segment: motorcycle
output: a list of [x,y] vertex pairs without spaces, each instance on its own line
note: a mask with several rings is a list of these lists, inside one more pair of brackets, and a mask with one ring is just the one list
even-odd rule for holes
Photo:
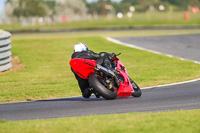
[[112,62],[112,70],[106,68],[101,65],[97,64],[97,62],[93,60],[85,59],[75,58],[70,61],[70,64],[75,73],[79,76],[84,79],[88,79],[89,83],[96,93],[97,93],[104,98],[108,100],[111,100],[116,98],[117,97],[129,97],[131,96],[136,97],[140,97],[142,94],[142,92],[138,85],[133,81],[132,80],[130,81],[127,71],[125,67],[121,62],[119,58],[116,57],[122,53],[118,53],[120,54],[116,55]]

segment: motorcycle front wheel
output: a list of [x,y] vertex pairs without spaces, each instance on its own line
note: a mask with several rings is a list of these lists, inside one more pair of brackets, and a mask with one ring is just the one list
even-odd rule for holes
[[132,85],[132,86],[134,90],[133,94],[131,95],[134,97],[140,97],[142,94],[142,92],[138,85],[133,81],[130,83],[135,85]]
[[104,98],[108,100],[112,100],[116,98],[117,96],[117,90],[110,90],[107,88],[106,87],[106,86],[102,84],[100,80],[97,78],[95,74],[91,74],[93,75],[90,75],[89,79],[89,83],[95,91],[99,94]]

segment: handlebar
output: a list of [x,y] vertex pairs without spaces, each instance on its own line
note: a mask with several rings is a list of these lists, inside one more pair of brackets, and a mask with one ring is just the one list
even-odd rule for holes
[[121,53],[117,54],[115,55],[118,56],[121,54]]

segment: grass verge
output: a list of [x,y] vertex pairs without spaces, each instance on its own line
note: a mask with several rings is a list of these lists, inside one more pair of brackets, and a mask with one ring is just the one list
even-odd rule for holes
[[200,77],[200,72],[199,65],[189,61],[182,61],[177,58],[170,58],[163,55],[158,55],[151,53],[115,44],[107,41],[104,37],[107,36],[130,36],[149,35],[172,34],[199,33],[199,31],[193,30],[160,30],[156,31],[148,31],[106,32],[92,32],[72,33],[36,34],[30,34],[12,35],[12,50],[13,54],[19,56],[20,60],[27,68],[22,71],[7,73],[0,76],[0,102],[11,102],[42,99],[64,97],[75,96],[81,94],[78,86],[73,74],[70,69],[69,63],[71,55],[73,51],[73,45],[79,42],[83,42],[87,44],[89,48],[97,52],[105,51],[109,52],[122,53],[120,57],[121,60],[126,67],[131,78],[133,78],[140,87],[144,87],[171,83],[188,80]]
[[125,133],[123,132],[130,133],[136,132],[143,133],[181,133],[185,132],[190,133],[200,133],[200,126],[199,128],[200,122],[199,118],[200,116],[200,110],[182,111],[163,112],[153,113],[132,113],[120,114],[102,115],[96,116],[98,115],[78,117],[64,118],[44,120],[34,120],[24,121],[10,122],[2,120],[0,122],[0,132],[3,133],[14,133],[12,132],[18,133],[22,132],[31,133],[47,133],[70,132],[77,132],[86,133],[90,132],[95,133]]

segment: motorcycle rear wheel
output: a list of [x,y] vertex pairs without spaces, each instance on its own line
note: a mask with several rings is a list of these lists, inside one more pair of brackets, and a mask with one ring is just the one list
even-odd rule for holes
[[95,91],[99,94],[104,98],[107,100],[112,100],[116,98],[117,96],[117,91],[112,91],[106,88],[99,80],[96,76],[97,75],[93,74],[91,75],[90,75],[89,79],[89,83]]

